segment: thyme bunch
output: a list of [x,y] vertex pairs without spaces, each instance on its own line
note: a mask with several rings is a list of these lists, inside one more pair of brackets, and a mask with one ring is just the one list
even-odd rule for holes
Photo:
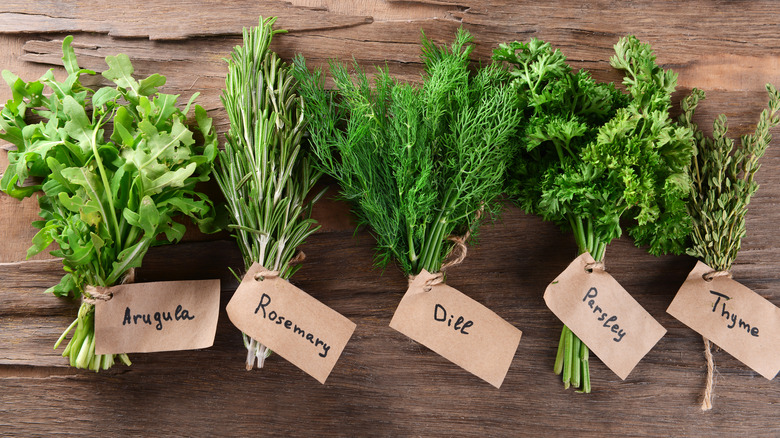
[[729,271],[736,258],[746,231],[745,221],[748,205],[759,186],[753,178],[760,167],[759,160],[764,154],[772,139],[770,130],[780,123],[780,92],[772,85],[767,83],[766,88],[769,95],[768,107],[761,112],[754,133],[742,136],[739,145],[728,136],[728,123],[725,115],[721,115],[713,122],[713,138],[707,137],[692,120],[698,103],[706,97],[702,90],[695,89],[682,103],[683,111],[679,118],[679,123],[693,131],[697,153],[690,170],[693,195],[688,204],[688,213],[692,220],[692,232],[687,253],[719,271]]
[[[231,221],[229,229],[233,230],[247,270],[255,261],[289,279],[301,266],[291,263],[302,243],[319,228],[310,216],[313,205],[323,193],[311,197],[310,193],[322,174],[314,168],[301,143],[306,129],[305,108],[290,67],[269,49],[273,36],[284,31],[272,29],[277,17],[260,18],[258,26],[243,30],[243,46],[235,46],[228,61],[228,73],[222,100],[230,121],[224,150],[220,151],[215,173],[218,184],[226,199]],[[252,369],[256,360],[259,368],[271,353],[264,345],[244,334],[244,342],[247,349],[246,369]]]

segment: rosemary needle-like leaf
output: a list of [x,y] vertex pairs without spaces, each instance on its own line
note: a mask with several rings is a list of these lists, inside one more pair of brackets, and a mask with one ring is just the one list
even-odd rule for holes
[[[222,100],[230,122],[224,150],[220,152],[215,174],[220,188],[226,199],[232,223],[228,228],[233,229],[247,269],[256,261],[268,269],[280,272],[280,276],[286,279],[293,275],[300,265],[291,266],[290,262],[303,242],[320,227],[310,218],[312,207],[322,194],[308,196],[322,174],[313,168],[310,158],[302,149],[302,141],[306,127],[303,100],[297,93],[297,85],[288,66],[269,48],[273,35],[284,31],[273,29],[276,17],[261,19],[258,26],[243,30],[243,46],[235,47],[228,62],[228,73]],[[252,369],[256,357],[260,368],[271,351],[254,340],[247,341],[247,368]]]

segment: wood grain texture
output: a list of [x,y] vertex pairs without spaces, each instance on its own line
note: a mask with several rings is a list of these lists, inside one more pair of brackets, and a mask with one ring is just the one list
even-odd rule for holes
[[[76,304],[41,293],[61,277],[59,260],[23,260],[37,214],[34,199],[20,203],[0,193],[0,430],[4,436],[47,436],[55,434],[169,435],[239,435],[260,434],[310,436],[380,435],[487,436],[547,435],[620,436],[780,436],[778,380],[767,381],[721,350],[714,353],[717,369],[714,411],[702,414],[697,406],[705,372],[701,337],[664,312],[695,260],[684,256],[651,257],[624,237],[607,250],[607,269],[669,332],[623,382],[594,357],[590,362],[594,392],[587,396],[566,391],[551,370],[561,325],[541,299],[545,286],[577,255],[571,236],[510,206],[497,224],[485,227],[464,263],[450,272],[447,282],[496,312],[525,333],[503,386],[499,391],[387,327],[407,282],[393,265],[382,271],[372,266],[374,240],[365,229],[355,234],[348,206],[331,198],[338,190],[334,187],[313,213],[324,227],[303,246],[308,258],[293,283],[358,324],[357,330],[324,386],[276,355],[271,357],[262,371],[244,372],[242,337],[222,313],[214,347],[200,351],[134,355],[132,367],[119,366],[99,374],[70,369],[52,344],[75,316]],[[576,67],[589,68],[599,80],[621,80],[607,63],[617,38],[630,32],[654,45],[660,63],[679,72],[680,96],[696,85],[709,93],[696,119],[706,128],[718,113],[726,113],[735,134],[748,133],[765,103],[764,82],[780,83],[780,3],[769,1],[572,2],[456,1],[429,0],[374,2],[362,0],[220,1],[178,1],[150,11],[144,2],[10,1],[0,4],[0,65],[31,81],[51,67],[61,76],[60,45],[65,34],[73,32],[80,65],[102,71],[105,55],[128,53],[141,77],[156,72],[169,77],[163,92],[181,94],[184,100],[196,91],[221,134],[228,126],[219,98],[226,71],[224,59],[240,40],[241,26],[255,24],[258,15],[279,15],[279,25],[292,31],[275,39],[273,48],[286,59],[302,52],[312,65],[324,65],[329,58],[354,59],[363,66],[384,64],[403,80],[419,81],[419,30],[439,42],[448,42],[461,23],[476,36],[475,58],[485,61],[498,42],[542,37],[562,49]],[[775,228],[780,200],[780,146],[770,147],[757,178],[761,186],[751,205],[743,248],[733,270],[735,278],[776,304],[780,304],[780,239]],[[192,229],[182,245],[152,248],[138,272],[138,281],[221,278],[223,308],[237,284],[226,268],[241,268],[240,253],[226,234],[201,236]],[[0,103],[11,96],[7,88],[0,86]]]

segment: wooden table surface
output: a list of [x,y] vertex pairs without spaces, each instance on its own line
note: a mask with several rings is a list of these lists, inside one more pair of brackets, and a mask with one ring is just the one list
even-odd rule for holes
[[[717,368],[714,410],[703,413],[698,403],[706,372],[700,336],[664,312],[695,260],[686,256],[653,257],[623,238],[607,249],[607,269],[669,332],[623,382],[594,357],[591,361],[592,395],[566,391],[552,369],[561,324],[542,302],[544,288],[576,254],[572,236],[509,205],[503,219],[485,228],[463,264],[450,272],[448,283],[482,303],[525,332],[502,389],[496,389],[387,326],[407,284],[400,270],[391,265],[383,272],[372,266],[374,238],[364,229],[355,234],[348,205],[329,199],[319,203],[314,214],[324,227],[303,246],[308,258],[293,282],[357,324],[357,330],[324,386],[276,355],[271,357],[262,371],[245,372],[242,339],[223,311],[236,285],[226,267],[242,268],[239,252],[227,234],[204,236],[191,231],[180,245],[151,249],[138,273],[138,281],[222,278],[222,312],[214,347],[205,350],[133,355],[133,367],[118,366],[99,374],[69,368],[52,344],[75,316],[77,305],[41,293],[61,277],[61,263],[46,254],[24,261],[38,207],[34,200],[19,202],[0,193],[0,435],[48,436],[61,433],[125,435],[426,435],[449,436],[585,435],[612,436],[780,436],[780,384],[761,377],[721,350],[714,353]],[[449,42],[461,24],[473,33],[477,44],[474,57],[486,61],[497,43],[541,37],[564,51],[574,66],[591,69],[598,80],[621,81],[607,63],[618,37],[631,33],[654,46],[660,63],[679,72],[680,94],[697,85],[708,93],[697,120],[708,127],[716,114],[726,112],[735,135],[748,132],[766,102],[765,82],[780,83],[780,1],[552,1],[548,2],[423,0],[374,2],[357,0],[221,1],[140,2],[4,0],[0,6],[0,65],[31,81],[51,67],[61,76],[61,39],[72,32],[80,65],[103,71],[105,55],[128,53],[140,76],[157,72],[169,77],[163,91],[188,96],[197,91],[221,133],[226,130],[226,116],[218,98],[227,71],[224,59],[240,40],[241,27],[256,24],[258,15],[279,16],[278,26],[291,32],[274,40],[274,47],[286,60],[301,52],[314,64],[353,56],[363,65],[387,62],[391,72],[411,81],[419,80],[419,29],[438,42]],[[743,247],[733,271],[735,278],[776,304],[780,304],[780,237],[775,226],[780,218],[780,138],[767,152],[757,179],[762,186],[751,205]],[[11,94],[3,85],[0,98],[3,103]],[[0,169],[8,158],[0,151]]]

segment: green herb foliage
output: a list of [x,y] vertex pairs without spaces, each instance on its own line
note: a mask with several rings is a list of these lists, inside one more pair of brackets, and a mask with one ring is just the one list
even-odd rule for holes
[[725,271],[730,269],[740,248],[741,240],[746,234],[745,220],[748,204],[758,188],[754,176],[760,166],[759,161],[771,141],[770,129],[780,124],[780,94],[774,86],[767,84],[769,99],[768,109],[762,111],[754,133],[742,136],[739,144],[727,137],[728,126],[726,115],[721,115],[714,121],[713,138],[708,138],[692,120],[696,106],[705,96],[703,91],[695,89],[682,103],[683,112],[679,119],[681,124],[690,128],[695,134],[697,154],[691,165],[693,197],[687,207],[693,224],[688,254],[701,260],[713,269]]
[[[692,134],[688,128],[676,125],[670,117],[671,97],[676,85],[676,74],[658,67],[651,47],[630,36],[621,39],[615,46],[615,54],[610,61],[612,66],[625,72],[626,95],[610,84],[598,84],[584,71],[572,71],[563,54],[546,43],[535,39],[527,43],[502,44],[494,52],[494,59],[511,64],[512,85],[525,105],[526,118],[520,136],[521,148],[511,175],[508,191],[522,208],[573,231],[580,252],[589,252],[597,261],[602,260],[607,244],[622,234],[621,218],[631,218],[634,222],[628,229],[638,244],[647,244],[651,253],[681,252],[691,227],[685,204],[690,191],[688,168],[693,153]],[[564,326],[555,367],[556,373],[563,373],[565,387],[572,384],[586,392],[590,391],[587,347]]]
[[394,258],[407,275],[417,275],[422,269],[438,272],[452,245],[446,237],[475,230],[479,209],[498,212],[497,196],[502,192],[506,169],[515,148],[510,140],[522,116],[517,107],[517,94],[506,85],[507,71],[496,65],[478,69],[475,75],[469,72],[469,56],[473,49],[470,33],[460,29],[452,46],[437,47],[423,35],[423,60],[425,67],[422,86],[416,87],[395,81],[386,69],[378,69],[372,87],[366,74],[355,64],[353,77],[344,64],[332,62],[330,70],[336,85],[337,94],[324,90],[322,71],[309,72],[301,56],[295,59],[295,72],[306,105],[312,144],[322,170],[340,182],[342,197],[353,204],[360,223],[372,227],[378,242],[378,264],[384,265]]
[[[256,261],[270,270],[279,271],[282,278],[289,278],[301,265],[289,266],[299,246],[319,228],[310,216],[313,204],[322,194],[309,196],[321,173],[315,170],[309,157],[301,145],[306,126],[303,101],[297,93],[297,84],[291,73],[291,68],[269,49],[273,35],[284,31],[271,29],[277,18],[260,19],[259,26],[243,30],[244,45],[235,47],[228,62],[229,68],[222,100],[230,121],[230,128],[226,136],[225,150],[219,153],[216,178],[226,199],[232,223],[229,227],[234,231],[247,269]],[[253,368],[256,357],[260,366],[271,351],[252,339],[247,339],[245,334],[245,343],[248,349],[247,368]]]
[[[87,285],[107,287],[118,283],[131,268],[138,267],[150,246],[181,240],[186,227],[173,219],[179,215],[189,216],[205,230],[211,227],[213,219],[212,205],[208,198],[194,189],[196,182],[206,181],[217,152],[217,142],[211,120],[201,106],[195,106],[195,115],[202,140],[198,141],[185,124],[192,98],[183,112],[176,107],[178,96],[159,93],[156,89],[165,84],[165,77],[155,74],[139,81],[132,77],[134,70],[127,55],[107,56],[106,62],[110,68],[101,75],[115,84],[92,91],[79,82],[82,75],[96,73],[78,67],[70,36],[63,41],[63,62],[68,75],[64,82],[57,82],[51,70],[36,82],[26,82],[6,70],[2,74],[14,93],[0,113],[0,137],[16,145],[17,150],[9,152],[9,165],[0,182],[0,189],[12,196],[21,199],[42,190],[38,198],[42,220],[34,223],[40,230],[33,239],[28,257],[43,251],[54,242],[60,247],[50,253],[63,259],[65,274],[60,283],[47,291],[59,296],[81,297]],[[78,318],[61,337],[59,343],[72,329],[76,329],[64,353],[74,366],[96,370],[111,367],[114,355],[94,355],[93,306],[83,302]],[[27,125],[25,118],[32,113],[40,122]],[[26,186],[22,183],[30,177],[36,184]],[[48,96],[43,93],[47,86],[51,92]],[[121,359],[129,364],[126,355]]]

